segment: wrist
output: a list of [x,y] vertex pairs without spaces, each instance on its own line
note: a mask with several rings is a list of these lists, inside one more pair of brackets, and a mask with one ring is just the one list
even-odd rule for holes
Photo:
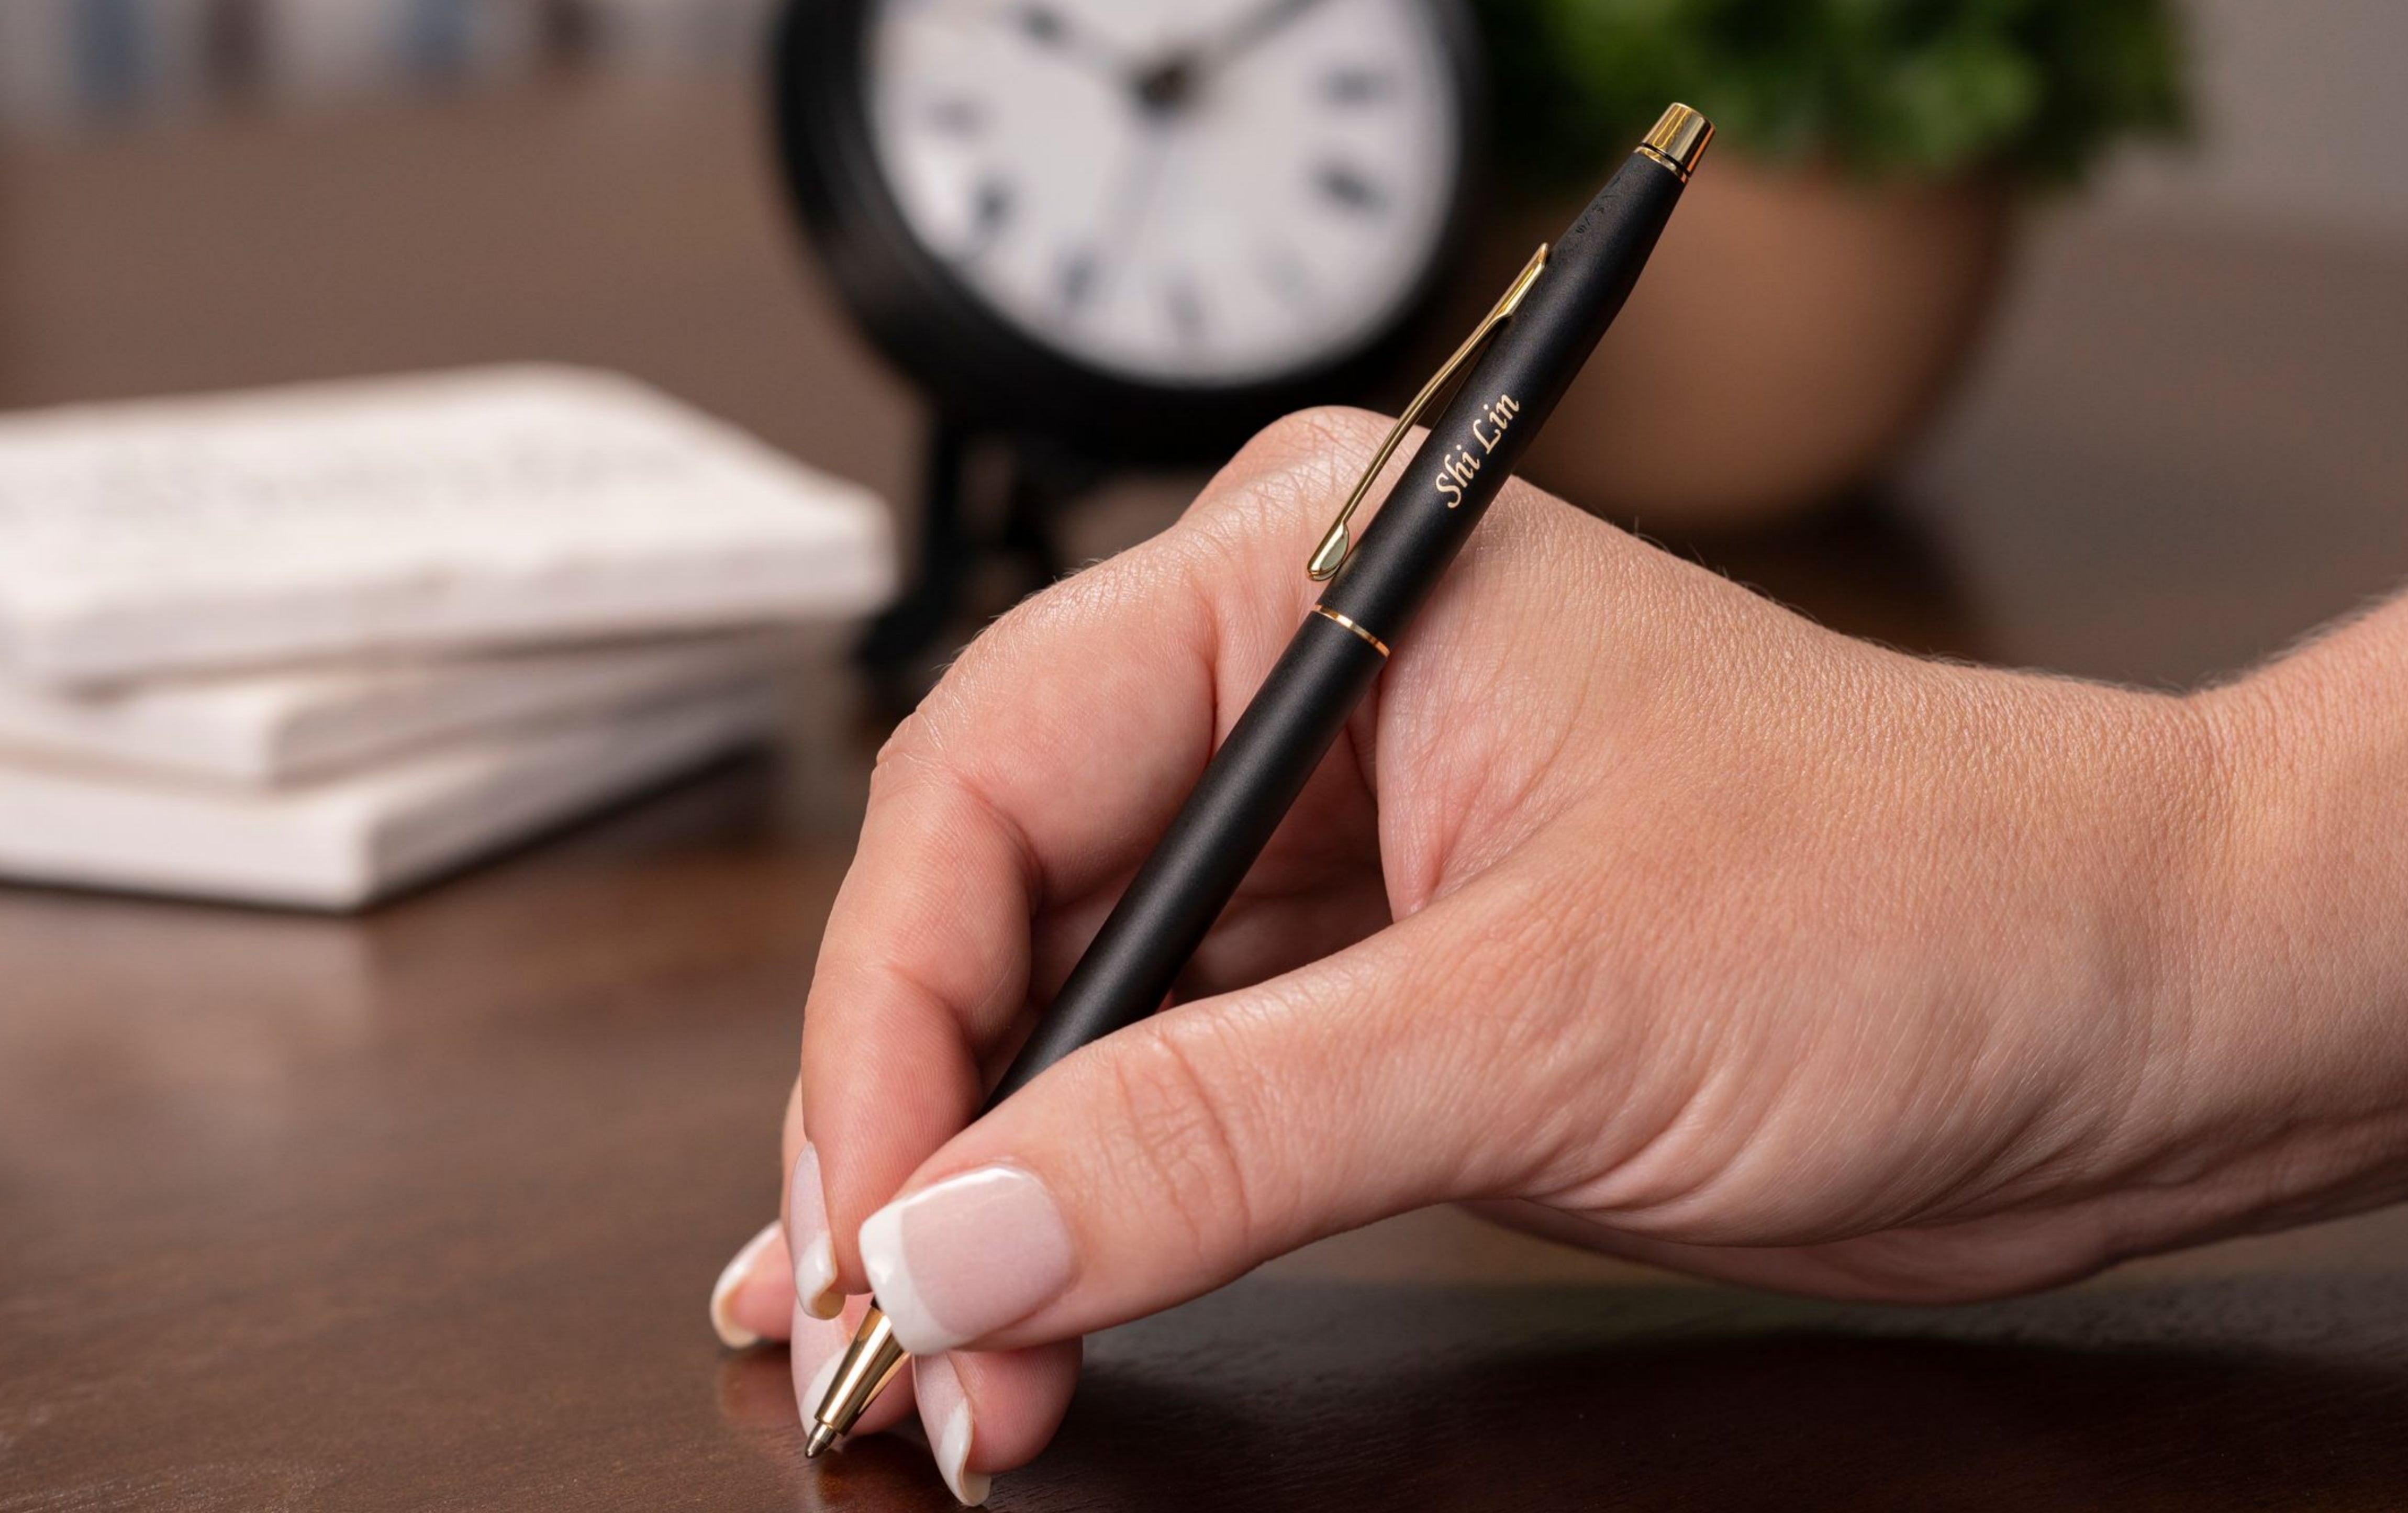
[[2352,1211],[2397,1197],[2408,1160],[2408,953],[2401,904],[2408,897],[2408,688],[2383,638],[2346,633],[2225,686],[2184,699],[2205,735],[2208,837],[2187,888],[2191,940],[2186,1019],[2196,1087],[2177,1162],[2214,1185],[2235,1227],[2267,1227]]

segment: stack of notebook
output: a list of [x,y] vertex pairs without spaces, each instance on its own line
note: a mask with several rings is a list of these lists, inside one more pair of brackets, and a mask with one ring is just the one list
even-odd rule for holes
[[856,618],[889,594],[894,565],[884,505],[629,380],[586,370],[515,367],[0,416],[0,878],[148,890],[313,908],[352,908],[775,732],[802,624]]

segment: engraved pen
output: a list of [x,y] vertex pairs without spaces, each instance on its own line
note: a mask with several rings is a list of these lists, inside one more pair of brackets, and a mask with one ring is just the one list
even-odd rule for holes
[[[1626,301],[1713,133],[1701,113],[1674,104],[1560,238],[1539,249],[1498,302],[1405,409],[1307,563],[1307,576],[1326,586],[985,1104],[989,1110],[1069,1054],[1157,1009],[1466,540]],[[874,1301],[810,1418],[806,1455],[814,1457],[840,1439],[905,1362],[906,1350]],[[1353,516],[1415,421],[1452,387],[1455,394],[1371,523],[1355,541]]]

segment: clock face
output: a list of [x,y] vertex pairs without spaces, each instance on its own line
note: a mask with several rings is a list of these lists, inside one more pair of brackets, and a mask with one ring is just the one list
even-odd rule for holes
[[1465,129],[1444,32],[1426,0],[876,0],[867,20],[867,100],[873,155],[910,231],[975,298],[1040,344],[1105,372],[1171,385],[1238,385],[1274,378],[1341,356],[1379,334],[1409,302],[1445,233]]

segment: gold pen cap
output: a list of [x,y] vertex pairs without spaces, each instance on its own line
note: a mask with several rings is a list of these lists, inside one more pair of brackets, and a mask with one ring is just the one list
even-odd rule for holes
[[1715,130],[1704,115],[1686,105],[1677,103],[1669,107],[1642,141],[1640,150],[1671,170],[1685,182],[1704,154]]

